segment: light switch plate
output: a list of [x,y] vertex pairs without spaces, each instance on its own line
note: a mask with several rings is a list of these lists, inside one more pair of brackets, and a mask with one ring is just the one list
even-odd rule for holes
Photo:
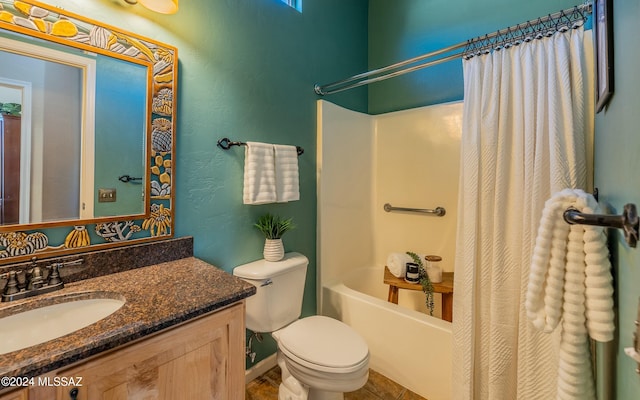
[[115,202],[116,200],[116,189],[114,188],[100,188],[102,189],[98,189],[98,202]]

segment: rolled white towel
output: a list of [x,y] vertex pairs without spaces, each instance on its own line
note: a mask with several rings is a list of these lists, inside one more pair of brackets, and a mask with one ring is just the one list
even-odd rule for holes
[[399,252],[393,252],[388,255],[386,265],[391,273],[395,276],[399,278],[404,278],[406,271],[406,263],[414,261],[408,254]]

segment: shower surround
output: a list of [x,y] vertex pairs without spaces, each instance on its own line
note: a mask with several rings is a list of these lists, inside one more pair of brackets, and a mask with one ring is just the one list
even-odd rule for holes
[[[338,318],[349,324],[364,337],[370,347],[372,368],[430,400],[449,399],[451,394],[451,324],[440,319],[440,298],[437,294],[434,318],[428,315],[424,292],[401,290],[398,305],[387,302],[388,286],[383,284],[383,273],[388,253],[411,251],[421,254],[435,254],[443,257],[442,267],[446,271],[453,271],[455,245],[462,102],[450,103],[372,116],[351,111],[321,100],[318,104],[318,300],[321,313]],[[440,206],[446,209],[445,217],[399,212],[386,213],[383,209],[385,202],[400,207],[433,208]]]

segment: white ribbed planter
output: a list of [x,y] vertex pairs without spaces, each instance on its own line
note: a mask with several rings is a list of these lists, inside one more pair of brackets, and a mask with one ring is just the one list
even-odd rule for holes
[[265,239],[265,242],[263,254],[265,261],[281,261],[284,257],[284,248],[283,244],[282,239]]

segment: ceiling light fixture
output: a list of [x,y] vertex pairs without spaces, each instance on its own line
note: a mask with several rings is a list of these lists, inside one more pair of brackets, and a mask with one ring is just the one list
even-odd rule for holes
[[140,4],[145,7],[151,10],[159,13],[168,14],[173,14],[177,12],[179,7],[179,0],[123,0],[129,4]]

